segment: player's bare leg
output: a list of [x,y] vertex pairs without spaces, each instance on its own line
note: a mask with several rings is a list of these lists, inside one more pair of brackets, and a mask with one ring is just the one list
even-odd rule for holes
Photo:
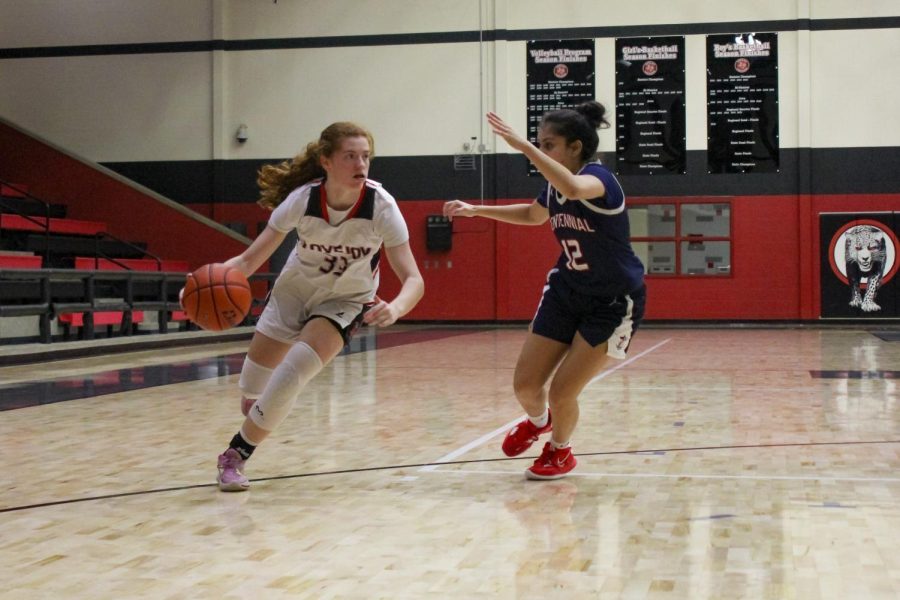
[[527,414],[531,416],[538,416],[547,408],[547,396],[546,383],[570,347],[565,344],[535,334],[529,333],[520,352],[515,370],[513,385],[515,394],[520,404]]
[[516,456],[527,450],[539,437],[552,429],[551,416],[547,406],[547,392],[545,388],[546,383],[568,349],[568,345],[529,333],[520,353],[514,376],[514,390],[517,398],[527,415],[526,419],[515,425],[506,435],[501,447],[506,456]]
[[562,361],[551,382],[548,393],[550,410],[553,414],[553,429],[552,440],[560,444],[569,442],[577,424],[579,416],[578,396],[591,380],[597,376],[610,359],[607,353],[607,343],[592,347],[577,333],[568,353]]
[[553,377],[548,394],[550,409],[553,415],[553,425],[551,441],[546,443],[541,454],[531,467],[526,470],[526,478],[543,480],[561,478],[576,467],[577,461],[572,453],[570,441],[578,421],[579,411],[578,396],[584,388],[600,371],[608,360],[606,342],[593,348],[577,333],[571,347]]

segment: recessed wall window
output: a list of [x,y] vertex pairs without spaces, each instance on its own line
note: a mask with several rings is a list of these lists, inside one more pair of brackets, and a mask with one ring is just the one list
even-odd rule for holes
[[731,203],[717,198],[713,201],[699,201],[694,197],[663,202],[633,204],[628,208],[631,227],[632,246],[644,264],[647,275],[716,276],[729,275],[731,271]]
[[641,260],[645,267],[645,272],[649,274],[675,274],[676,270],[676,246],[675,242],[644,242],[632,241],[632,246],[635,252]]
[[689,275],[718,275],[730,273],[730,242],[724,241],[681,241],[681,273]]
[[637,206],[629,208],[629,216],[632,238],[641,237],[674,237],[676,233],[676,204],[657,204],[652,205]]

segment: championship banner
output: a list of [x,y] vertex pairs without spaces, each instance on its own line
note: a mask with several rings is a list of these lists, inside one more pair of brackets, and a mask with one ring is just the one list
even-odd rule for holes
[[650,174],[684,174],[686,158],[684,37],[617,38],[615,42],[616,62],[616,116],[617,138],[616,173],[631,175]]
[[[562,108],[572,108],[584,102],[595,99],[595,44],[593,39],[571,40],[532,41],[527,42],[527,118],[528,122],[527,135],[529,140],[536,144],[538,126],[542,117],[545,112]],[[529,175],[539,175],[538,171],[529,163]]]
[[900,283],[897,276],[898,268],[900,213],[820,213],[821,283],[821,318],[900,318]]
[[778,77],[777,62],[777,33],[745,33],[707,36],[707,87],[708,137],[707,156],[709,173],[778,172],[780,167],[779,156]]

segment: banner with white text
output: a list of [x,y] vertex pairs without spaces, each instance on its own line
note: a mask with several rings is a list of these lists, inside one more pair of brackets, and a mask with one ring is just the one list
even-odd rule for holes
[[780,167],[779,140],[777,33],[744,33],[707,36],[707,93],[708,131],[707,160],[709,173],[725,173],[778,172]]
[[[537,143],[537,132],[540,121],[545,112],[565,108],[573,108],[581,103],[595,99],[595,43],[593,39],[531,41],[527,42],[527,138],[533,142]],[[540,175],[535,168],[529,163],[529,175]]]
[[684,36],[615,39],[616,63],[616,130],[617,136],[616,173],[631,175],[684,174],[686,157],[685,106],[685,77]]

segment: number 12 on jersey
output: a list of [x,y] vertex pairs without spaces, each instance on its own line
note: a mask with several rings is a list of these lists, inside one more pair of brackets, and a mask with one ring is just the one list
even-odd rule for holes
[[566,265],[569,270],[580,271],[584,271],[589,270],[589,265],[583,261],[583,254],[578,239],[562,239],[561,243],[564,252],[568,260]]

